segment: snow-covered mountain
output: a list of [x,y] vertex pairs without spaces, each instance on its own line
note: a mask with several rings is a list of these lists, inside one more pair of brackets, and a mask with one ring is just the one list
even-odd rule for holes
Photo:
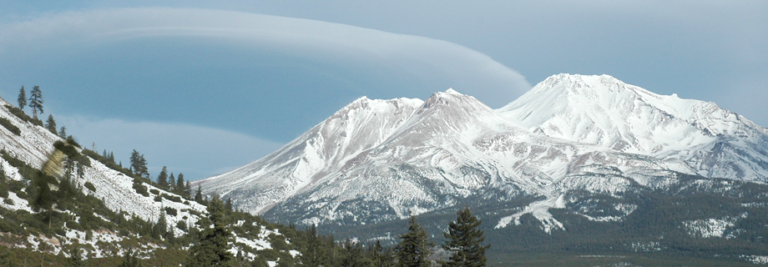
[[[768,130],[736,114],[705,102],[658,95],[608,76],[588,76],[561,74],[550,77],[507,106],[495,111],[474,98],[452,90],[436,93],[424,101],[412,99],[375,100],[358,99],[279,150],[257,161],[228,173],[198,181],[206,193],[216,193],[231,199],[240,208],[272,218],[307,224],[360,225],[405,218],[409,212],[417,214],[449,208],[471,200],[497,204],[522,197],[540,198],[498,220],[497,227],[505,227],[527,213],[541,220],[545,232],[564,227],[547,212],[551,208],[561,208],[568,204],[567,193],[575,190],[616,195],[639,186],[655,188],[668,186],[678,173],[708,177],[765,182],[768,178]],[[632,210],[623,209],[624,216]]]

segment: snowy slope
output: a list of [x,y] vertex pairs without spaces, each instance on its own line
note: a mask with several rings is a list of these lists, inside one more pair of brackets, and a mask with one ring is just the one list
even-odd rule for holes
[[[175,202],[163,197],[160,201],[155,201],[155,195],[150,192],[158,189],[159,193],[173,197],[177,195],[144,183],[150,193],[147,197],[138,194],[133,187],[133,178],[127,176],[106,166],[95,159],[90,159],[91,167],[86,167],[82,179],[76,176],[72,179],[82,189],[87,181],[96,187],[96,192],[83,188],[83,192],[102,200],[107,207],[115,212],[124,211],[128,220],[132,214],[150,222],[156,222],[165,208],[173,208],[177,210],[177,215],[166,215],[167,224],[177,237],[185,233],[176,227],[179,221],[193,228],[199,218],[198,214],[207,214],[206,207],[194,201],[185,203]],[[54,150],[53,143],[62,139],[42,127],[25,122],[11,113],[4,105],[11,105],[0,97],[0,117],[5,118],[20,129],[21,134],[18,136],[0,125],[0,149],[36,168],[40,168]],[[119,247],[121,246],[116,242],[128,238],[122,234],[114,232],[109,229],[94,232],[94,239],[85,240],[85,232],[72,229],[63,229],[67,232],[65,236],[46,237],[42,236],[29,236],[26,244],[17,245],[23,247],[31,246],[37,250],[36,243],[47,242],[53,246],[53,253],[59,253],[62,243],[69,244],[76,241],[81,244],[93,244],[95,257],[118,256],[123,254],[127,248],[118,250],[116,255],[110,248],[95,245],[97,241]],[[10,192],[11,205],[0,200],[0,206],[10,210],[24,210],[34,213],[28,206],[27,200],[18,197],[15,192]],[[238,237],[240,243],[250,244],[257,249],[269,249],[269,240],[267,236],[271,231],[267,231],[257,239],[250,240]],[[22,177],[18,169],[12,166],[4,159],[0,157],[0,164],[8,179],[22,181]],[[159,246],[149,243],[139,245],[141,256],[146,254]],[[95,214],[105,220],[108,219]]]
[[502,219],[497,226],[504,227],[528,212],[543,222],[545,232],[564,228],[546,210],[565,206],[564,196],[573,189],[616,196],[639,185],[656,188],[666,187],[678,172],[716,178],[765,181],[768,176],[768,131],[744,118],[710,103],[658,95],[608,76],[587,76],[562,74],[550,77],[517,100],[498,110],[493,110],[474,98],[452,90],[436,93],[425,101],[405,99],[381,100],[359,99],[271,155],[231,172],[199,181],[206,193],[216,193],[232,198],[237,207],[275,219],[308,224],[367,224],[407,217],[409,212],[416,214],[453,207],[467,200],[480,198],[489,203],[497,203],[523,196],[536,196],[543,199]]

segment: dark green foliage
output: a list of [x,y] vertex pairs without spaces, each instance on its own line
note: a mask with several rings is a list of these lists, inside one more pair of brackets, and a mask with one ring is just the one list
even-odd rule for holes
[[94,185],[90,182],[86,182],[85,184],[85,188],[86,188],[93,192],[96,192],[96,189]]
[[121,263],[118,267],[141,267],[142,265],[138,258],[136,256],[132,249],[129,249],[129,251],[125,253],[123,260]]
[[157,183],[160,187],[164,189],[168,189],[168,175],[166,166],[163,166],[163,167],[160,173],[157,178]]
[[66,137],[66,139],[67,143],[71,145],[76,147],[81,148],[81,145],[77,142],[76,141],[72,135],[70,135]]
[[[189,181],[187,181],[184,188],[184,195],[186,198],[190,198],[191,196],[191,185]],[[180,173],[180,178],[183,178],[183,174]]]
[[4,198],[8,198],[9,194],[9,186],[6,180],[5,172],[2,164],[0,164],[0,197]]
[[234,257],[228,250],[228,243],[232,238],[232,234],[227,225],[228,221],[225,214],[223,204],[218,198],[214,197],[207,208],[209,215],[207,220],[202,220],[198,221],[200,228],[204,229],[200,234],[198,242],[189,249],[189,257],[185,266],[195,267],[200,266],[234,266]]
[[66,128],[65,126],[62,126],[59,131],[58,133],[59,137],[60,137],[64,139],[67,137]]
[[45,126],[49,131],[55,135],[59,135],[58,134],[56,123],[51,113],[49,116],[46,122]]
[[168,189],[172,192],[177,192],[176,189],[176,180],[174,175],[172,171],[168,179]]
[[43,122],[35,118],[32,118],[27,115],[20,109],[9,105],[5,105],[6,108],[13,114],[22,120],[26,122],[29,122],[35,125],[42,126],[43,126]]
[[463,208],[457,212],[457,221],[449,223],[448,232],[444,234],[446,241],[442,248],[453,253],[447,262],[443,263],[442,266],[451,267],[478,267],[485,266],[486,262],[485,252],[491,245],[484,246],[480,244],[485,240],[483,231],[479,229],[481,222],[477,217],[471,215],[469,208]]
[[398,261],[398,266],[405,267],[427,267],[432,265],[428,258],[430,254],[429,246],[431,245],[426,230],[417,223],[415,216],[411,216],[410,222],[408,224],[408,232],[398,237],[401,241],[395,248]]
[[137,193],[138,193],[146,197],[149,197],[149,193],[147,191],[147,186],[143,185],[143,184],[139,179],[135,178],[134,177],[133,184],[133,189],[135,189]]
[[0,124],[11,132],[17,135],[17,137],[21,133],[19,128],[11,123],[9,120],[0,117]]
[[162,236],[165,236],[167,232],[167,222],[165,214],[161,212],[157,222],[153,227],[152,232],[151,234],[153,238],[158,239]]
[[159,197],[160,193],[158,189],[150,189],[149,192],[155,195],[158,195]]
[[328,249],[324,247],[323,240],[322,236],[318,235],[316,226],[313,225],[306,229],[304,235],[306,239],[303,246],[300,251],[301,255],[299,258],[303,266],[312,267],[324,266],[328,266],[329,259],[328,258]]
[[84,267],[85,263],[82,257],[81,251],[79,247],[77,245],[73,246],[69,252],[70,256],[67,261],[66,264],[67,267]]
[[68,142],[57,141],[54,143],[54,147],[60,151],[61,151],[71,159],[75,160],[80,158],[82,155],[78,152],[76,148]]
[[177,214],[177,210],[173,208],[169,207],[165,207],[165,210],[166,214],[173,216],[176,216]]
[[44,113],[43,109],[43,105],[44,101],[42,95],[42,93],[39,87],[40,86],[34,86],[29,99],[29,105],[33,110],[33,118],[37,119],[37,112]]
[[23,84],[19,92],[18,99],[18,108],[23,110],[27,103],[26,94]]
[[149,176],[146,159],[144,158],[143,154],[141,154],[134,149],[130,157],[131,165],[132,172],[140,177],[147,177]]
[[194,200],[199,203],[202,204],[204,204],[204,202],[201,190],[201,186],[199,184],[196,193]]
[[359,243],[354,243],[347,239],[343,245],[342,258],[339,266],[344,267],[365,267],[370,265],[369,259],[365,258],[362,245]]
[[176,225],[177,228],[186,232],[188,230],[187,227],[186,223],[183,221],[178,221]]
[[185,194],[185,184],[184,177],[182,173],[179,173],[174,189],[176,193],[186,197],[189,195],[187,194]]

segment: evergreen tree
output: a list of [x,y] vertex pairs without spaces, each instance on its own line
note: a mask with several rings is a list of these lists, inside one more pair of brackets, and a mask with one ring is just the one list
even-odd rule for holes
[[65,126],[61,126],[61,127],[58,134],[60,137],[66,139],[67,137],[66,131],[66,127]]
[[201,191],[201,187],[199,184],[198,187],[194,200],[195,198],[195,201],[201,204],[203,204],[203,197]]
[[417,223],[415,216],[412,216],[408,225],[408,232],[400,236],[401,242],[394,248],[397,254],[398,264],[399,267],[428,267],[432,265],[428,258],[430,254],[429,246],[433,244],[428,239],[427,231]]
[[125,253],[123,260],[119,267],[142,267],[142,265],[138,260],[138,259],[132,249],[129,249],[129,251]]
[[25,90],[24,87],[25,86],[22,86],[19,93],[18,100],[19,108],[23,110],[27,103]]
[[322,237],[317,234],[317,230],[314,224],[305,230],[307,240],[300,250],[301,254],[299,258],[303,266],[312,267],[327,266],[328,260],[328,256],[325,249],[323,247]]
[[389,251],[385,251],[379,240],[377,240],[370,248],[370,252],[368,253],[370,256],[370,267],[391,267],[395,265],[390,254]]
[[56,135],[58,135],[58,132],[56,127],[56,123],[52,115],[50,113],[49,116],[46,122],[45,127],[52,133]]
[[153,227],[151,235],[154,238],[158,239],[165,236],[167,232],[167,220],[165,216],[165,212],[161,211],[164,209],[161,209],[160,215],[157,222]]
[[200,233],[198,243],[194,244],[189,250],[189,256],[185,265],[190,267],[227,266],[234,266],[235,261],[233,255],[227,251],[228,247],[228,243],[232,238],[232,234],[230,230],[227,226],[227,219],[225,216],[223,204],[216,196],[207,207],[209,215],[207,222],[201,221],[200,227],[204,230]]
[[39,87],[40,86],[34,86],[29,100],[29,105],[33,110],[33,118],[37,120],[37,112],[44,113],[43,108],[43,99],[41,91]]
[[175,192],[177,191],[176,186],[176,180],[174,175],[172,171],[168,179],[169,190],[171,190],[171,192]]
[[[191,185],[189,181],[187,181],[185,186],[184,191],[186,197],[191,197]],[[181,173],[180,175],[182,175]]]
[[444,237],[449,240],[441,247],[453,253],[448,262],[442,263],[442,266],[455,267],[481,267],[486,265],[485,251],[491,245],[482,246],[481,244],[485,239],[483,231],[478,229],[482,221],[471,215],[469,208],[463,208],[457,212],[457,221],[449,223],[448,233],[444,233]]
[[231,198],[227,198],[225,205],[225,210],[228,212],[232,212],[233,210],[233,204]]
[[180,173],[177,179],[175,189],[177,193],[183,195],[183,196],[187,196],[190,194],[185,194],[185,184],[184,177],[182,173]]
[[168,182],[167,177],[168,179],[167,169],[164,165],[160,173],[157,178],[157,182],[160,187],[166,189],[168,189]]
[[80,248],[76,245],[71,248],[70,252],[70,256],[67,260],[66,265],[68,267],[84,267],[85,263],[83,259],[80,250]]
[[365,259],[362,248],[360,243],[353,243],[348,237],[344,244],[343,257],[340,264],[341,267],[364,267],[370,265],[365,263]]
[[52,214],[52,210],[54,206],[58,201],[57,194],[54,194],[53,189],[58,187],[60,185],[56,179],[41,172],[32,175],[32,182],[31,182],[27,191],[30,193],[29,201],[29,205],[34,211],[38,212],[42,210],[48,210],[49,227]]
[[134,149],[130,157],[131,164],[130,166],[133,171],[134,174],[140,176],[140,177],[144,177],[149,175],[147,167],[146,162],[143,155],[138,152]]

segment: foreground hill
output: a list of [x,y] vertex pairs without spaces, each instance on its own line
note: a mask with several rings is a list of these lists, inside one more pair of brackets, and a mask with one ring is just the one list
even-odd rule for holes
[[206,193],[216,193],[231,199],[236,206],[278,221],[320,225],[339,236],[355,236],[364,240],[390,240],[396,232],[388,225],[401,225],[410,212],[434,222],[434,235],[460,206],[469,206],[479,211],[496,245],[510,251],[544,249],[577,249],[583,251],[667,251],[705,255],[704,251],[730,251],[729,257],[750,257],[768,254],[764,207],[768,189],[763,183],[768,179],[768,130],[739,115],[705,102],[658,95],[609,76],[558,75],[548,78],[519,99],[496,111],[473,98],[451,90],[434,94],[426,100],[406,99],[380,100],[358,99],[271,155],[233,171],[198,182]]

